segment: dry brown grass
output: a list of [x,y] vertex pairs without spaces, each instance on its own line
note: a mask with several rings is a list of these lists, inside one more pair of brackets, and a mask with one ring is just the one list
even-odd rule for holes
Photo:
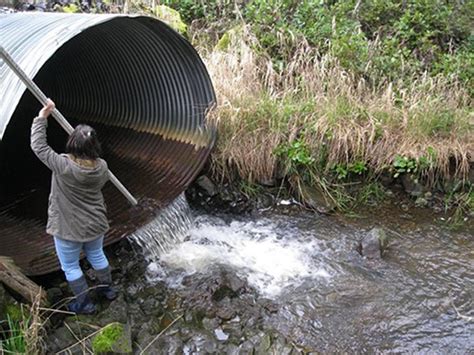
[[228,179],[237,175],[249,181],[269,180],[290,162],[279,159],[273,152],[282,144],[288,144],[299,138],[303,139],[315,159],[326,151],[328,160],[323,168],[327,170],[336,164],[346,164],[356,161],[364,161],[373,172],[379,172],[392,166],[394,158],[398,155],[416,159],[427,156],[428,151],[435,152],[435,156],[429,156],[433,163],[423,173],[432,179],[454,176],[465,179],[469,170],[469,164],[474,158],[473,120],[472,101],[463,87],[454,81],[441,77],[433,78],[426,76],[416,78],[410,82],[389,83],[376,87],[352,76],[342,69],[335,59],[327,56],[319,57],[314,49],[302,43],[293,55],[287,67],[278,73],[274,70],[270,59],[256,53],[257,42],[245,28],[239,34],[232,36],[227,51],[215,50],[204,56],[217,93],[218,105],[211,118],[217,125],[219,134],[217,148],[212,158],[215,175]]

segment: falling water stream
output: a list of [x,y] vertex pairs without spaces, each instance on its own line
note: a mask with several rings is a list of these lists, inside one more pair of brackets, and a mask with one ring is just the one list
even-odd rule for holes
[[381,351],[410,352],[425,351],[467,353],[474,350],[473,296],[474,292],[473,235],[467,231],[454,233],[430,223],[383,220],[391,238],[389,251],[382,261],[370,261],[360,256],[354,248],[363,235],[376,224],[377,218],[357,224],[332,217],[321,216],[301,211],[292,216],[275,211],[255,216],[223,216],[193,213],[182,196],[174,205],[154,222],[149,232],[133,238],[144,247],[148,258],[147,278],[150,283],[164,282],[172,289],[184,288],[183,279],[191,275],[195,279],[205,282],[216,266],[223,266],[245,280],[254,291],[255,299],[269,299],[278,305],[277,311],[265,319],[266,324],[302,348],[318,351]]

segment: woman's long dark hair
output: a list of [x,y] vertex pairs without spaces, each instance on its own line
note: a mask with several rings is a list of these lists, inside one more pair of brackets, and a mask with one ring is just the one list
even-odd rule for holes
[[70,154],[77,158],[82,159],[87,159],[94,160],[100,157],[102,153],[101,146],[99,141],[97,137],[96,131],[91,127],[87,125],[81,124],[77,126],[69,137],[66,144],[65,150],[67,154]]

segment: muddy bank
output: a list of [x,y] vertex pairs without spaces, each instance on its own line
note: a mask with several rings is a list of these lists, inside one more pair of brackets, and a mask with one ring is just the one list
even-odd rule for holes
[[451,229],[474,229],[474,197],[473,193],[474,169],[471,169],[470,181],[451,180],[429,187],[406,175],[396,179],[389,175],[380,176],[379,181],[368,182],[362,179],[350,183],[338,197],[342,202],[337,201],[337,196],[329,196],[316,186],[300,186],[300,190],[296,191],[290,182],[284,180],[268,182],[264,184],[247,185],[242,182],[226,183],[218,184],[208,175],[201,175],[186,192],[187,199],[194,208],[211,213],[248,214],[277,207],[285,213],[292,213],[301,209],[311,211],[317,214],[338,215],[342,218],[348,217],[354,219],[370,219],[374,214],[391,219],[395,224],[397,220],[430,222]]

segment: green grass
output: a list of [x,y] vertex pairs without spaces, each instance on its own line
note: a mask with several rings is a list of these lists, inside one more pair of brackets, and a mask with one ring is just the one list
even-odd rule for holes
[[457,229],[463,226],[467,214],[473,213],[474,209],[474,185],[470,185],[463,190],[459,190],[456,188],[446,194],[445,199],[445,209],[447,210],[452,209],[453,211],[452,216],[448,220],[448,227],[451,229]]
[[11,317],[8,313],[7,316],[7,321],[8,331],[4,335],[4,340],[0,341],[0,348],[7,354],[26,354],[27,346],[25,338],[25,332],[28,328],[27,324],[29,321],[28,319],[24,321],[15,319],[15,317]]

